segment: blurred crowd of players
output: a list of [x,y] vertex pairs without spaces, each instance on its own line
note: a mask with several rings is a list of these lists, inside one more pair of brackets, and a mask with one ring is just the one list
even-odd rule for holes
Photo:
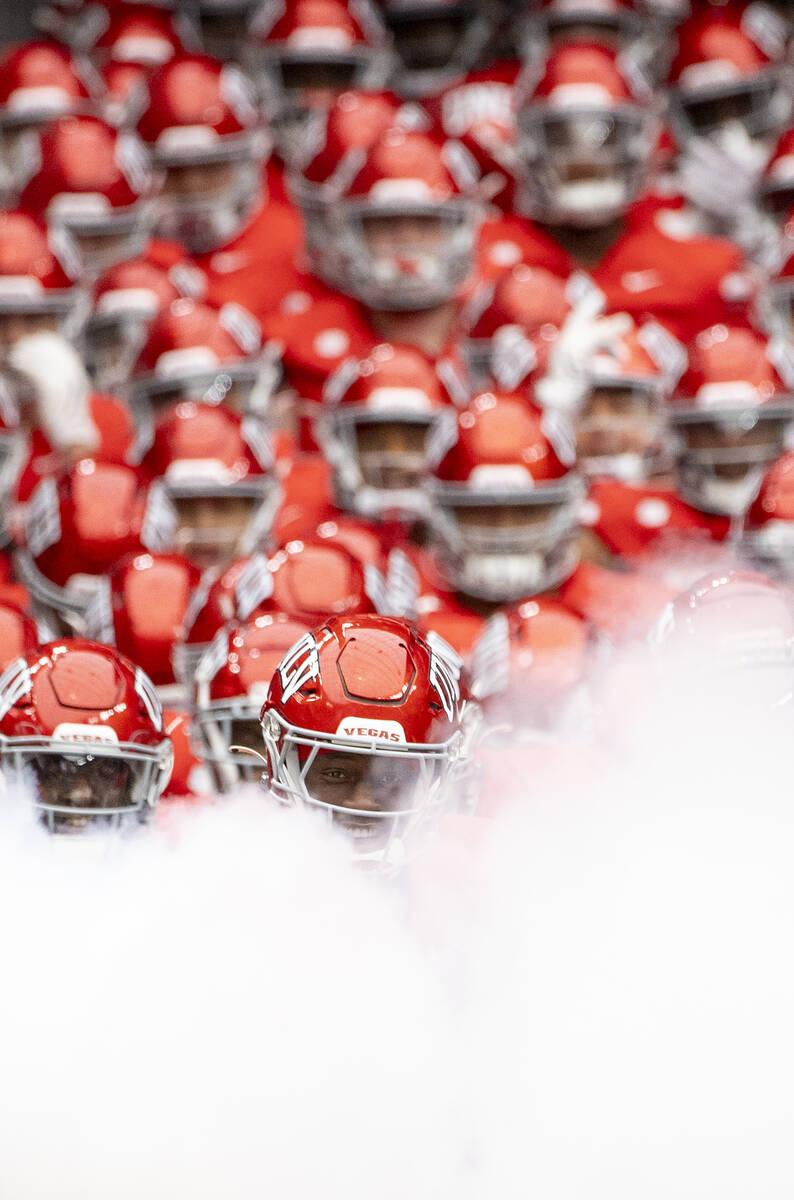
[[254,778],[281,802],[317,810],[349,836],[357,859],[396,867],[445,810],[488,817],[534,747],[552,734],[593,741],[593,701],[584,684],[592,661],[628,644],[669,644],[707,628],[722,666],[786,665],[776,706],[786,703],[794,643],[794,307],[794,28],[789,4],[645,0],[379,0],[203,0],[176,5],[60,0],[36,10],[37,39],[7,48],[0,64],[0,668],[0,765],[7,790],[19,783],[49,828],[68,833],[143,819],[175,799],[198,804]]

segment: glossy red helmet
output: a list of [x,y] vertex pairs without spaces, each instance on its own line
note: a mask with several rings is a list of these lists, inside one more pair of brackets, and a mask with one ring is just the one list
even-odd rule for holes
[[673,103],[672,112],[679,141],[695,135],[706,137],[721,146],[732,158],[757,170],[763,166],[770,148],[765,139],[778,135],[791,115],[791,94],[785,69],[787,33],[784,22],[764,5],[725,4],[706,4],[696,9],[677,31],[678,50],[670,71]]
[[155,166],[166,175],[158,232],[183,243],[191,254],[214,250],[235,236],[247,219],[261,190],[261,167],[269,152],[269,142],[250,82],[236,67],[198,54],[175,57],[153,73],[148,83],[149,101],[137,124],[138,132],[149,149]]
[[730,679],[735,680],[734,698],[753,703],[760,699],[764,707],[774,709],[790,705],[794,696],[794,595],[788,587],[775,582],[766,575],[750,570],[736,569],[704,576],[668,605],[652,635],[651,644],[664,668],[672,666],[679,689],[684,678],[686,688],[716,684],[713,700],[721,699],[726,685],[731,698]]
[[50,622],[52,629],[66,628],[83,633],[87,619],[94,620],[101,579],[122,556],[139,549],[160,549],[171,543],[176,519],[161,487],[148,487],[141,471],[126,465],[84,458],[58,480],[48,476],[38,484],[27,507],[25,522],[25,549],[18,554],[18,572],[33,596],[37,611]]
[[100,386],[114,388],[126,384],[145,341],[149,325],[159,311],[181,297],[199,297],[206,283],[203,273],[182,255],[171,264],[156,262],[144,255],[115,264],[100,276],[93,290],[92,311],[87,321],[83,336],[84,359],[93,377]]
[[260,554],[239,562],[214,577],[208,576],[203,587],[196,597],[184,642],[178,649],[176,662],[180,678],[191,678],[198,662],[222,627],[247,622],[263,614],[281,612],[310,627],[330,616],[378,612],[384,603],[384,581],[377,567],[361,560],[343,544],[319,538],[292,541],[269,558]]
[[[78,251],[70,236],[62,229],[49,229],[44,222],[21,210],[0,211],[0,315],[7,318],[18,318],[16,335],[51,327],[56,328],[69,337],[77,335],[85,317],[86,295],[78,283],[82,265]],[[7,343],[13,340],[11,329],[3,341]]]
[[181,398],[199,397],[207,404],[223,404],[239,413],[248,413],[261,418],[267,415],[272,394],[280,376],[280,371],[268,347],[263,347],[260,325],[249,312],[237,304],[227,303],[218,308],[191,298],[180,298],[162,307],[148,326],[147,333],[132,374],[132,402],[144,411],[157,411]]
[[471,666],[472,690],[491,722],[508,724],[513,729],[530,727],[536,730],[559,728],[566,706],[575,696],[585,679],[589,659],[590,639],[587,623],[558,601],[547,597],[539,597],[521,603],[491,617],[474,647]]
[[455,778],[461,746],[460,660],[441,638],[422,639],[410,624],[392,617],[334,618],[299,640],[281,661],[273,677],[261,717],[267,760],[265,781],[281,802],[322,811],[353,840],[356,856],[398,869],[408,843],[443,809]]
[[471,301],[472,323],[466,339],[466,360],[477,383],[485,388],[492,380],[505,388],[514,388],[544,372],[549,353],[572,306],[574,295],[572,281],[544,268],[521,262],[481,289]]
[[89,64],[72,56],[66,48],[50,41],[30,41],[8,48],[0,58],[0,189],[7,202],[16,198],[29,175],[31,161],[35,161],[37,153],[35,133],[44,124],[59,117],[96,111],[101,97],[101,82]]
[[367,150],[361,167],[344,188],[334,205],[336,279],[329,281],[370,307],[391,310],[428,308],[452,299],[471,270],[480,212],[476,182],[476,165],[460,144],[399,127],[391,127]]
[[93,42],[90,51],[93,61],[100,65],[109,62],[133,65],[153,69],[161,66],[186,49],[183,39],[186,32],[190,41],[191,30],[186,30],[183,17],[161,6],[135,3],[121,3],[108,8],[106,24]]
[[669,408],[671,422],[680,442],[678,471],[681,489],[685,496],[703,510],[741,516],[755,495],[765,467],[782,453],[785,435],[794,414],[789,369],[781,346],[748,328],[717,324],[699,333],[689,349],[689,366],[681,379]]
[[516,79],[519,72],[518,65],[510,62],[475,72],[452,84],[428,108],[438,118],[446,136],[459,140],[475,161],[479,174],[486,182],[488,196],[492,204],[504,212],[514,212],[516,196]]
[[[195,720],[204,750],[204,759],[211,771],[216,788],[226,792],[243,779],[258,779],[262,772],[263,740],[259,717],[275,669],[291,646],[308,632],[306,624],[284,613],[275,612],[262,614],[245,623],[221,630],[199,662],[195,677]],[[232,751],[231,746],[256,752],[257,758]]]
[[0,600],[0,671],[5,671],[9,664],[20,657],[24,657],[36,650],[40,642],[39,632],[35,621],[21,608],[9,601]]
[[530,216],[549,224],[599,226],[617,218],[637,198],[645,183],[659,127],[646,85],[628,71],[612,50],[597,44],[562,45],[552,51],[518,115],[520,133],[517,145],[524,191],[521,203]]
[[360,166],[363,154],[389,127],[400,122],[399,116],[403,103],[396,94],[384,91],[350,91],[340,94],[317,122],[312,137],[313,150],[304,161],[294,163],[288,179],[290,194],[301,211],[305,228],[306,248],[313,270],[327,279],[334,279],[332,212],[335,201]]
[[248,48],[250,61],[283,157],[289,161],[299,159],[307,137],[307,120],[312,114],[328,108],[339,94],[353,88],[377,88],[385,83],[390,67],[385,31],[373,7],[341,0],[286,0],[276,3],[271,0],[260,6],[251,24],[252,39]]
[[260,548],[271,527],[279,496],[269,445],[256,421],[241,417],[222,406],[183,400],[171,411],[159,418],[155,426],[152,444],[141,464],[151,477],[162,481],[162,487],[177,511],[176,547],[203,567],[225,564],[237,556]]
[[45,127],[39,135],[39,165],[20,194],[20,206],[50,224],[68,230],[79,244],[86,267],[96,274],[114,262],[140,253],[153,227],[156,186],[144,148],[134,134],[117,130],[99,118],[81,116],[63,118]]
[[54,832],[75,832],[91,824],[118,825],[126,818],[144,820],[156,804],[171,772],[172,748],[164,732],[161,707],[150,681],[141,669],[106,645],[81,639],[63,639],[49,643],[10,664],[0,678],[0,766],[7,785],[33,792],[35,806],[45,824]]
[[682,345],[654,321],[638,324],[632,321],[624,331],[616,331],[612,338],[589,355],[584,365],[586,388],[576,415],[577,459],[588,476],[605,476],[638,483],[673,466],[667,401],[686,362],[686,354]]
[[457,418],[457,439],[438,464],[430,479],[430,533],[445,578],[464,594],[491,602],[507,602],[548,590],[564,580],[576,564],[577,509],[581,498],[581,482],[574,468],[573,435],[561,418],[541,410],[519,395],[487,392],[476,396]]
[[143,669],[156,687],[162,701],[172,703],[186,699],[182,688],[176,685],[172,656],[175,644],[182,638],[189,609],[201,581],[201,570],[182,555],[146,552],[128,556],[115,565],[107,578],[106,607],[100,615],[100,623],[89,629],[90,635],[113,645]]
[[453,436],[456,410],[453,395],[463,404],[468,395],[452,364],[442,359],[435,363],[415,347],[381,342],[363,360],[347,360],[329,380],[325,389],[317,437],[332,465],[337,503],[345,510],[372,517],[397,514],[409,519],[426,515],[426,494],[421,487],[425,476]]

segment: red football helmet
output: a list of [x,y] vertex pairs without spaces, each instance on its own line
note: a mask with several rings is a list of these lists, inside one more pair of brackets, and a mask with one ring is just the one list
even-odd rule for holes
[[181,255],[171,263],[155,262],[145,255],[115,264],[99,278],[94,288],[92,309],[83,333],[83,357],[90,372],[99,386],[109,388],[120,387],[127,383],[145,341],[149,325],[157,312],[181,297],[197,298],[202,294],[206,281],[202,272]]
[[670,468],[672,464],[667,402],[686,361],[685,349],[657,323],[649,321],[641,325],[634,324],[591,354],[585,364],[586,390],[576,414],[577,460],[587,476],[608,476],[630,482],[639,482]]
[[334,278],[327,281],[372,308],[388,310],[418,310],[433,307],[453,298],[473,266],[475,239],[481,213],[476,186],[476,166],[460,144],[394,126],[369,147],[359,171],[347,182],[334,205]]
[[333,205],[347,183],[359,169],[363,155],[391,125],[400,123],[401,100],[394,93],[382,91],[346,91],[337,97],[328,110],[322,114],[313,138],[317,146],[304,162],[293,163],[288,179],[289,191],[304,220],[306,250],[312,269],[327,279],[336,278],[331,258],[334,247],[332,220]]
[[145,672],[108,646],[81,639],[63,639],[49,643],[10,664],[0,678],[0,766],[7,785],[33,793],[35,806],[44,822],[52,832],[76,832],[96,823],[115,826],[128,817],[143,822],[156,804],[170,776],[172,758],[171,743],[164,732],[161,706]]
[[227,303],[218,308],[189,298],[180,298],[161,308],[148,326],[147,335],[132,373],[131,402],[145,412],[157,413],[182,398],[199,397],[207,404],[223,404],[228,408],[260,418],[267,417],[272,395],[280,377],[280,371],[270,347],[263,347],[259,324],[249,312],[237,304]]
[[762,480],[756,497],[745,516],[742,540],[742,546],[748,556],[762,565],[763,569],[773,570],[790,582],[794,581],[794,452],[788,450],[767,470]]
[[0,58],[0,191],[7,202],[16,197],[30,174],[30,162],[36,160],[37,150],[35,132],[45,124],[59,117],[97,111],[101,93],[101,82],[87,62],[74,58],[65,47],[46,41],[30,41],[8,48]]
[[451,363],[442,360],[435,363],[412,346],[384,343],[375,347],[365,359],[345,361],[325,386],[323,407],[318,422],[318,440],[333,467],[336,501],[343,509],[370,517],[391,516],[412,519],[427,516],[427,497],[422,487],[424,477],[454,436],[456,412],[452,392],[464,404],[468,394]]
[[492,282],[485,285],[474,295],[470,308],[472,323],[467,335],[465,349],[466,360],[476,384],[484,389],[493,381],[506,388],[514,388],[544,371],[550,350],[573,304],[575,275],[566,279],[544,268],[521,262]]
[[394,75],[403,94],[415,98],[432,96],[448,83],[476,67],[492,30],[492,8],[483,0],[379,0],[383,16],[393,39],[396,59]]
[[584,683],[589,659],[590,639],[587,623],[558,601],[545,597],[538,597],[492,616],[475,644],[472,655],[471,690],[492,725],[507,725],[514,734],[517,729],[545,730],[558,729],[568,706]]
[[39,164],[20,195],[20,206],[53,226],[67,229],[78,243],[85,266],[95,274],[122,259],[135,255],[142,250],[153,226],[155,183],[144,147],[133,133],[118,131],[99,118],[82,116],[63,118],[45,127],[38,136]]
[[520,72],[520,66],[512,61],[472,73],[450,85],[434,102],[428,103],[431,112],[436,113],[446,137],[457,138],[475,160],[478,172],[486,183],[489,201],[505,213],[514,212],[516,196],[516,79]]
[[156,4],[121,3],[108,6],[104,28],[97,30],[97,35],[90,48],[91,59],[100,66],[109,62],[133,65],[153,69],[161,66],[186,49],[185,38],[190,42],[196,36],[185,23],[184,16]]
[[37,649],[40,640],[36,622],[19,607],[7,600],[0,600],[0,671],[4,671],[14,660],[32,653]]
[[788,587],[776,583],[764,574],[742,569],[704,576],[668,605],[650,639],[662,669],[673,669],[673,683],[680,698],[681,680],[690,696],[703,684],[711,689],[711,703],[724,697],[774,710],[790,705],[794,699],[794,595]]
[[789,371],[781,346],[744,327],[731,327],[719,324],[701,332],[689,349],[689,367],[682,377],[669,408],[670,420],[679,440],[678,471],[681,493],[701,510],[740,517],[756,494],[765,467],[780,455],[794,411]]
[[573,435],[559,416],[541,410],[519,395],[488,392],[478,395],[458,417],[457,439],[436,468],[430,480],[431,505],[429,522],[432,542],[445,577],[460,593],[490,602],[506,603],[545,591],[564,581],[576,565],[577,510],[583,490],[574,466]]
[[351,88],[377,88],[385,83],[390,67],[386,34],[375,10],[366,3],[346,0],[270,0],[260,6],[252,22],[248,54],[282,158],[293,162],[302,158],[313,122],[310,118],[328,108],[339,94]]
[[522,203],[529,215],[545,223],[579,226],[601,226],[615,219],[637,198],[645,183],[659,129],[650,94],[609,49],[597,44],[561,45],[551,53],[540,76],[518,113],[519,133],[517,148],[522,170],[524,192]]
[[662,16],[655,8],[654,0],[542,0],[532,9],[523,27],[522,50],[524,59],[531,64],[541,64],[555,47],[583,42],[597,42],[620,53],[622,58],[655,80],[664,80],[669,66],[672,40],[669,15]]
[[201,581],[201,570],[182,555],[148,552],[130,555],[114,566],[108,577],[104,606],[97,605],[99,622],[89,629],[90,636],[111,644],[146,671],[163,702],[174,703],[184,698],[182,689],[175,686],[175,674],[172,659],[174,646],[183,635],[190,606]]
[[670,71],[673,105],[671,110],[676,134],[682,143],[694,135],[707,138],[741,166],[760,171],[769,155],[769,141],[782,131],[792,112],[791,88],[786,69],[787,32],[784,22],[763,4],[728,3],[699,6],[677,31],[678,50]]
[[261,546],[272,524],[279,498],[269,445],[256,421],[242,418],[222,406],[184,400],[156,421],[152,444],[141,464],[151,477],[161,481],[166,495],[177,511],[176,547],[203,567],[226,564],[238,555],[252,552]]
[[[275,669],[291,646],[309,632],[306,624],[284,613],[264,613],[246,623],[221,630],[198,664],[195,677],[195,723],[203,745],[204,757],[219,791],[226,792],[243,779],[257,780],[262,772],[262,733],[259,717]],[[233,751],[232,747],[256,752],[256,758]]]
[[183,645],[177,648],[175,659],[180,679],[189,679],[195,671],[198,661],[223,626],[248,622],[265,613],[283,612],[307,626],[316,625],[327,617],[380,611],[384,603],[384,581],[376,566],[362,561],[342,544],[319,538],[292,541],[268,559],[260,554],[234,564],[219,575],[208,574],[204,586],[196,596]]
[[180,56],[155,71],[149,81],[149,102],[138,123],[138,132],[150,150],[154,164],[165,176],[158,229],[161,236],[182,242],[191,254],[215,250],[237,234],[247,219],[261,191],[261,167],[269,152],[269,143],[249,80],[235,67],[203,56]]
[[79,253],[71,238],[63,229],[48,229],[45,224],[28,213],[17,210],[0,211],[0,345],[6,350],[23,335],[44,330],[58,330],[68,337],[76,337],[85,318],[87,299],[84,290],[77,284],[82,269]]
[[448,803],[464,749],[461,727],[460,660],[440,637],[422,638],[408,623],[394,618],[365,616],[352,619],[334,618],[299,640],[281,661],[273,677],[261,717],[267,760],[264,780],[282,803],[320,810],[352,839],[357,859],[398,870],[408,847]]
[[87,622],[95,621],[102,578],[123,555],[144,548],[155,550],[167,547],[174,536],[175,516],[160,486],[147,488],[143,475],[133,467],[84,458],[58,480],[51,477],[42,480],[33,493],[25,514],[25,549],[18,553],[18,574],[30,591],[37,611],[54,629],[84,633]]

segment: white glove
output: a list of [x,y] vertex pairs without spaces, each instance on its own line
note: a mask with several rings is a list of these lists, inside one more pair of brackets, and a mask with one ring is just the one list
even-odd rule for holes
[[582,398],[588,386],[588,365],[595,353],[609,347],[614,341],[632,328],[632,318],[626,313],[619,313],[606,317],[598,315],[603,305],[603,296],[597,293],[592,299],[588,297],[571,311],[563,326],[550,354],[548,372],[536,387],[536,395],[543,406],[572,409]]
[[23,337],[13,347],[9,356],[10,364],[30,379],[36,391],[37,418],[44,433],[56,449],[67,452],[73,449],[93,450],[98,448],[100,441],[99,433],[91,417],[90,404],[91,383],[81,358],[75,349],[61,334],[53,332],[39,332]]
[[676,164],[677,180],[685,196],[706,213],[723,221],[734,222],[741,213],[749,212],[753,207],[756,174],[733,159],[722,149],[706,138],[693,136],[686,141]]

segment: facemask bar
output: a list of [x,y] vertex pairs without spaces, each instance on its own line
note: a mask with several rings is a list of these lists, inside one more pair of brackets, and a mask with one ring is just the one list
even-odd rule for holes
[[[507,602],[554,588],[571,574],[578,560],[578,510],[583,494],[582,481],[577,478],[558,485],[539,486],[535,491],[478,493],[463,486],[445,485],[432,481],[431,490],[430,529],[441,559],[445,576],[461,592],[489,602]],[[463,525],[456,510],[467,507],[526,507],[528,514],[538,508],[552,508],[552,512],[539,522],[530,523],[523,529],[512,526],[504,529]]]
[[[438,433],[448,414],[440,412],[429,413],[397,411],[373,413],[365,408],[349,406],[334,412],[322,425],[327,456],[333,465],[340,503],[343,508],[371,517],[398,512],[410,519],[426,519],[428,500],[426,489],[422,485],[425,474],[434,466],[438,456],[433,451],[434,443],[441,444]],[[375,429],[379,425],[402,424],[426,427],[422,451],[360,451],[356,432],[362,425]],[[371,477],[406,471],[416,475],[419,481],[413,486],[391,487],[383,480],[373,482]]]
[[34,805],[51,831],[57,832],[60,824],[58,817],[83,819],[95,823],[118,826],[131,817],[142,822],[156,804],[169,779],[173,761],[173,749],[167,738],[156,748],[133,742],[120,743],[60,741],[42,736],[18,737],[0,736],[0,762],[6,781],[28,791],[32,784],[31,775],[35,770],[32,760],[49,756],[75,761],[113,760],[130,768],[129,803],[109,808],[85,807],[45,802],[37,795]]
[[252,722],[258,725],[261,707],[261,698],[253,702],[246,696],[220,701],[206,701],[199,698],[195,719],[195,725],[201,739],[203,759],[210,769],[217,787],[223,792],[228,792],[244,779],[258,780],[262,773],[262,765],[238,752],[232,752],[230,747],[235,744],[234,723],[241,721]]
[[90,636],[86,626],[86,620],[97,595],[105,585],[105,576],[88,577],[83,575],[74,586],[61,587],[47,579],[39,570],[32,556],[25,550],[17,550],[15,557],[15,566],[18,576],[33,596],[36,615],[45,621],[53,629],[67,628],[70,636]]
[[696,135],[713,138],[725,124],[740,123],[750,138],[765,137],[784,125],[791,111],[791,98],[788,92],[786,71],[776,68],[768,68],[750,79],[726,82],[709,90],[689,95],[679,93],[674,99],[672,114],[684,136]]
[[[462,738],[458,732],[445,742],[434,745],[407,743],[387,748],[372,742],[363,742],[298,728],[284,721],[277,713],[270,711],[263,716],[262,727],[269,764],[270,789],[281,803],[325,812],[329,824],[334,822],[334,814],[369,822],[389,822],[388,840],[372,855],[367,854],[366,840],[363,845],[364,855],[356,853],[357,861],[366,856],[388,865],[394,858],[394,843],[413,839],[435,821],[447,802],[447,785],[454,776],[453,765],[462,753]],[[417,763],[419,771],[411,803],[396,810],[376,811],[349,808],[316,800],[308,792],[305,780],[317,756],[323,749],[350,754],[392,756]],[[300,750],[308,751],[301,762]]]
[[619,447],[621,437],[644,442],[641,448],[626,450],[618,448],[598,453],[588,453],[582,444],[577,455],[578,464],[587,478],[606,476],[620,479],[625,482],[640,482],[649,476],[670,469],[673,464],[666,412],[660,388],[643,384],[600,380],[593,381],[592,391],[603,389],[619,390],[632,400],[632,411],[620,413],[606,412],[587,414],[588,394],[583,398],[583,410],[575,422],[577,440],[593,435],[600,436]]
[[[338,223],[340,285],[351,295],[369,307],[392,311],[416,311],[437,306],[452,299],[470,271],[473,261],[477,219],[477,207],[467,201],[450,199],[442,205],[416,205],[391,208],[381,205],[348,201],[338,204],[335,215]],[[420,244],[382,253],[374,253],[369,249],[365,232],[365,218],[389,217],[431,217],[440,221],[439,243],[430,250]]]
[[140,377],[131,384],[130,400],[143,420],[156,415],[183,399],[201,400],[206,403],[223,405],[242,415],[250,415],[261,420],[269,418],[272,400],[281,379],[281,366],[273,348],[269,347],[260,355],[253,359],[226,362],[210,370],[170,377],[153,374]]
[[252,501],[252,512],[243,530],[220,526],[208,530],[177,528],[174,541],[178,549],[189,556],[191,549],[196,550],[205,547],[225,548],[222,555],[224,561],[236,557],[252,553],[262,547],[273,524],[280,500],[280,488],[275,480],[264,476],[250,481],[214,488],[205,481],[190,485],[165,484],[166,495],[172,503],[177,504],[179,500],[195,498],[219,500],[245,498]]
[[[144,250],[153,230],[156,218],[155,200],[140,202],[128,210],[112,210],[98,217],[55,217],[53,226],[64,230],[73,238],[79,247],[84,268],[94,278],[118,262],[139,256]],[[86,250],[81,238],[108,239],[105,246],[96,246]]]
[[180,241],[191,254],[210,252],[236,234],[251,212],[262,187],[261,169],[270,152],[270,143],[263,131],[259,130],[224,142],[214,153],[203,150],[201,156],[154,154],[155,167],[167,173],[169,168],[223,164],[233,167],[233,178],[230,183],[214,187],[210,185],[200,193],[162,192],[157,201],[157,232],[160,237]]
[[620,108],[589,108],[557,110],[532,104],[519,113],[518,153],[525,172],[524,202],[530,215],[550,223],[566,223],[585,226],[600,224],[619,215],[634,200],[641,190],[647,173],[656,122],[652,114],[641,108],[627,105]]

